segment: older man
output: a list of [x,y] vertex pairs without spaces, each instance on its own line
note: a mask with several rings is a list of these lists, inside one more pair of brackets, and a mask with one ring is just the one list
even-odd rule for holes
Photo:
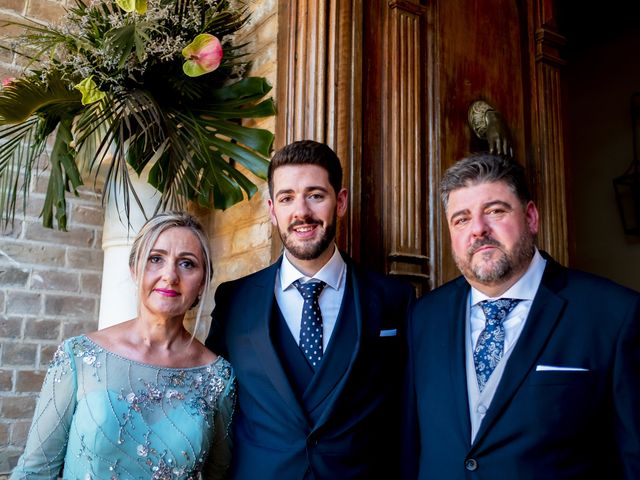
[[408,404],[405,417],[407,478],[432,479],[640,479],[640,295],[602,278],[564,268],[534,246],[540,215],[527,190],[524,170],[519,164],[491,155],[479,155],[461,160],[446,172],[440,187],[455,261],[463,276],[420,298],[411,316],[409,330]]

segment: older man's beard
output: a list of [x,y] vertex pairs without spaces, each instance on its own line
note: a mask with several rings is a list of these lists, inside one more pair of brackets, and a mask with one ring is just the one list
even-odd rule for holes
[[[529,234],[523,234],[512,251],[507,251],[503,245],[492,237],[484,237],[476,241],[467,251],[466,258],[462,259],[454,254],[455,263],[466,278],[487,285],[492,285],[509,279],[516,273],[525,271],[531,260],[534,253],[534,237]],[[484,262],[484,258],[477,261],[475,265],[473,263],[473,254],[476,250],[485,245],[489,245],[496,246],[502,250],[498,252],[494,250],[486,253],[487,257],[490,255],[498,257],[491,260],[489,264]]]
[[[326,227],[322,227],[322,221],[310,217],[302,220],[291,223],[286,230],[278,229],[282,242],[289,253],[299,260],[313,260],[321,256],[334,241],[336,233],[336,210],[331,221],[327,223]],[[293,228],[302,224],[317,225],[322,231],[320,236],[312,241],[300,241],[293,237]]]

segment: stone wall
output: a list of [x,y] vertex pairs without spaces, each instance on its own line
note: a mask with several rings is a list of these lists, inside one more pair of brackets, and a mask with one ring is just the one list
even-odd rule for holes
[[[101,237],[103,217],[99,197],[85,188],[79,198],[69,197],[69,233],[42,229],[39,216],[47,180],[45,171],[33,185],[31,199],[25,216],[18,215],[14,228],[0,233],[0,480],[12,469],[22,449],[31,420],[35,403],[48,363],[61,339],[97,328],[102,265]],[[272,230],[265,201],[268,195],[266,182],[247,174],[260,187],[255,197],[225,211],[199,215],[208,226],[212,244],[215,269],[212,292],[220,282],[242,276],[268,265],[273,259]],[[247,49],[252,60],[251,75],[266,76],[275,88],[276,69],[277,0],[249,0],[248,5],[253,13],[250,21],[239,40],[249,42]],[[66,2],[43,0],[0,0],[0,20],[24,15],[50,22],[62,14]],[[0,78],[15,76],[20,71],[14,57],[0,49]],[[275,119],[256,120],[250,124],[275,131]],[[206,317],[199,336],[206,334],[209,322]],[[12,32],[12,28],[2,27],[1,36]],[[213,295],[209,295],[208,306],[213,307]],[[270,94],[275,98],[275,89]]]
[[[25,214],[19,210],[13,227],[0,231],[0,478],[10,472],[22,450],[31,421],[35,402],[49,362],[62,339],[96,329],[101,283],[102,259],[101,240],[103,217],[100,197],[90,189],[82,188],[79,197],[68,196],[68,233],[43,228],[39,217],[48,180],[48,173],[45,169],[31,184],[31,193]],[[63,13],[63,3],[44,0],[0,0],[0,20],[8,18],[19,19],[18,14],[49,22]],[[15,76],[20,72],[20,61],[4,50],[0,50],[0,79]],[[2,27],[2,36],[14,31],[13,27]],[[46,165],[46,154],[41,165]]]
[[[209,231],[212,242],[212,251],[215,259],[213,284],[215,288],[218,284],[256,271],[270,264],[278,252],[274,253],[272,229],[267,206],[268,190],[266,182],[247,173],[249,177],[259,186],[259,190],[250,201],[240,203],[223,212],[217,211],[209,217]],[[277,0],[260,0],[251,2],[252,14],[249,22],[238,42],[249,44],[248,49],[252,63],[251,74],[255,76],[265,76],[274,88],[270,93],[275,102],[276,88],[277,50]],[[259,119],[248,124],[275,132],[275,116],[267,119]]]

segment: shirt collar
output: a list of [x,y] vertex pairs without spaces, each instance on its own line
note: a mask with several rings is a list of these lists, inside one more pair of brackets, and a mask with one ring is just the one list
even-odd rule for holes
[[340,288],[346,264],[339,251],[334,244],[334,252],[332,256],[329,260],[313,277],[309,277],[300,272],[289,260],[285,254],[283,257],[279,272],[281,287],[283,291],[288,289],[294,281],[301,280],[303,284],[312,279],[323,281],[329,286],[336,290]]
[[[528,268],[522,277],[503,294],[497,298],[511,298],[523,300],[533,300],[541,281],[545,269],[546,261],[541,255],[536,247],[534,255]],[[472,287],[471,290],[471,300],[470,304],[474,306],[479,302],[485,300],[492,299],[478,290]]]

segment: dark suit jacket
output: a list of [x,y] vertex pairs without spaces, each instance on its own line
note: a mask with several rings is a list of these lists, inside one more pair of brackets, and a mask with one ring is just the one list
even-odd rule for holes
[[[280,262],[249,276],[221,285],[217,291],[212,327],[206,345],[232,362],[238,381],[238,403],[233,420],[234,444],[231,477],[237,479],[332,479],[379,478],[379,474],[397,479],[400,436],[400,404],[406,315],[414,296],[412,288],[403,282],[377,274],[360,270],[347,260],[347,286],[351,286],[354,300],[352,309],[357,327],[357,336],[353,350],[348,352],[347,368],[344,375],[326,378],[336,383],[328,386],[328,397],[316,399],[328,405],[315,424],[310,420],[293,389],[270,337],[276,275]],[[380,331],[398,329],[398,336],[380,336]],[[325,355],[336,339],[332,338]]]
[[[473,444],[470,443],[470,426],[465,367],[465,312],[470,285],[461,277],[428,294],[417,302],[410,317],[407,395],[408,409],[404,420],[406,447],[405,478],[457,480],[462,479],[640,479],[640,295],[604,279],[564,268],[545,255],[547,262],[543,278],[522,333],[509,359],[495,395]],[[537,371],[537,365],[584,368],[588,371]]]

